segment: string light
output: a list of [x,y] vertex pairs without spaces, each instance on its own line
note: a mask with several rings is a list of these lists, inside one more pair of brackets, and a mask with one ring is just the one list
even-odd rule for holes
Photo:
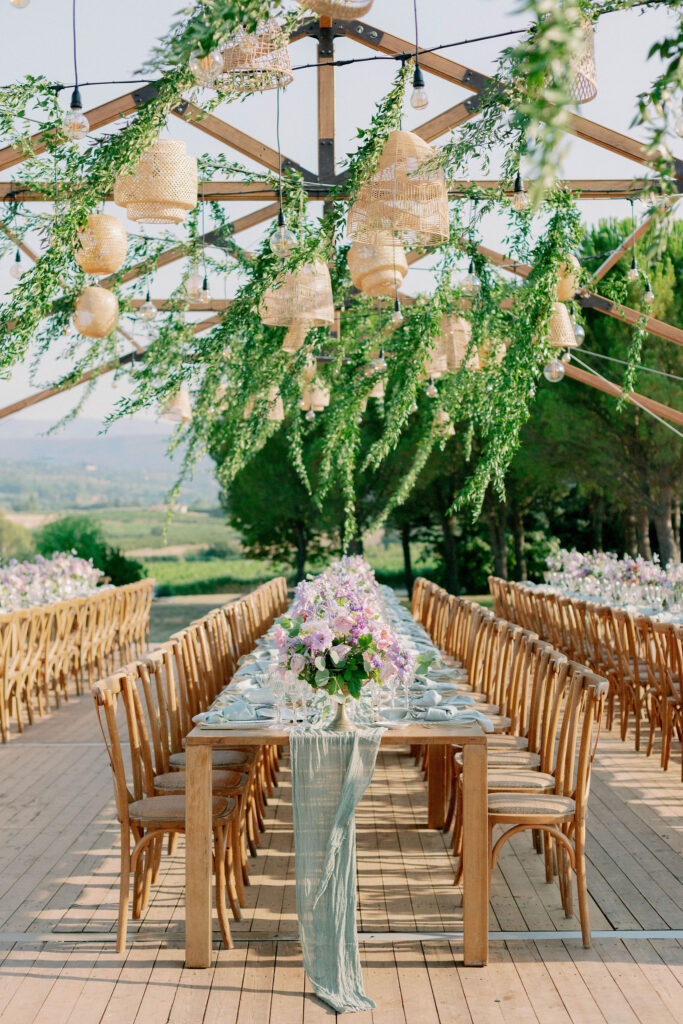
[[139,315],[141,319],[147,322],[153,321],[158,312],[157,308],[151,300],[149,288],[147,289],[145,301],[139,308]]
[[544,376],[550,383],[557,383],[561,381],[565,375],[565,367],[563,362],[556,358],[554,358],[544,367],[543,372]]
[[286,226],[282,204],[282,164],[280,138],[280,91],[279,87],[276,91],[276,128],[278,159],[278,194],[279,208],[277,218],[276,227],[270,238],[269,245],[272,252],[283,260],[296,246],[296,239]]
[[186,284],[186,289],[188,297],[193,300],[197,301],[201,298],[202,281],[197,271],[196,267],[194,267],[192,272],[188,278]]
[[78,82],[76,29],[76,0],[72,1],[72,28],[74,71],[74,88],[71,96],[70,109],[64,116],[62,122],[62,130],[69,141],[77,141],[86,137],[90,127],[89,122],[82,109],[83,105]]
[[646,290],[644,294],[644,300],[649,306],[653,303],[655,299],[655,295],[652,289],[649,279],[646,279],[645,284]]
[[630,282],[634,282],[638,281],[640,276],[637,264],[636,257],[635,221],[634,200],[631,199],[632,232],[633,240],[633,251],[630,269],[627,274],[627,278]]
[[467,273],[464,278],[462,284],[463,291],[467,294],[472,295],[479,291],[480,281],[476,274],[473,259],[470,259]]
[[313,422],[316,416],[312,402],[308,410],[305,415],[305,419],[309,422]]
[[9,272],[11,277],[16,280],[20,279],[23,273],[23,269],[20,250],[17,247],[15,254],[14,260]]
[[521,175],[522,174],[517,170],[513,188],[512,207],[517,212],[522,212],[528,205],[528,199]]
[[382,346],[379,351],[378,357],[372,360],[372,365],[378,372],[382,373],[387,370],[387,363],[385,357],[384,349]]
[[573,304],[570,304],[570,319],[577,345],[580,346],[583,342],[585,338],[585,330],[575,317]]
[[223,71],[223,56],[221,51],[217,49],[212,51],[207,55],[203,54],[201,50],[197,50],[192,53],[189,59],[189,68],[196,81],[201,85],[208,88],[213,87]]
[[397,295],[394,304],[394,309],[391,318],[392,325],[399,326],[403,323],[404,319],[401,308],[401,305]]
[[429,98],[426,91],[423,74],[419,64],[419,48],[418,27],[417,0],[413,0],[415,33],[415,64],[412,83],[413,89],[410,99],[410,103],[413,108],[417,110],[424,109],[429,104]]
[[203,279],[201,288],[199,296],[199,301],[204,304],[208,304],[210,300],[210,291],[207,276],[205,272]]
[[425,390],[426,396],[431,399],[438,397],[438,390],[435,384],[432,376],[430,374],[428,384]]

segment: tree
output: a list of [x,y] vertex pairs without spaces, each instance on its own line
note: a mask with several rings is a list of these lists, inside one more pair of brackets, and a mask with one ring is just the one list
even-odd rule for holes
[[119,549],[108,544],[104,539],[101,529],[90,517],[83,515],[68,515],[45,525],[35,532],[36,548],[38,553],[48,557],[54,553],[74,551],[81,558],[88,559],[108,577],[114,585],[119,586],[144,578],[146,570],[142,564],[126,557]]

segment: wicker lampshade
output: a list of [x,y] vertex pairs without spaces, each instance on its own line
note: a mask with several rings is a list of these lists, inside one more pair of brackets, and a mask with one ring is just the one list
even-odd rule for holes
[[347,234],[355,240],[371,241],[377,231],[387,231],[409,244],[433,244],[447,239],[449,232],[447,191],[442,168],[426,170],[422,166],[435,155],[434,150],[415,133],[404,131],[393,131],[388,137],[381,154],[376,172],[362,187],[348,215]]
[[595,63],[594,44],[594,28],[590,19],[584,18],[581,27],[582,37],[582,45],[572,61],[570,69],[572,74],[569,91],[571,99],[578,104],[589,102],[597,96],[597,72]]
[[299,0],[300,5],[321,15],[334,18],[347,19],[359,18],[367,14],[372,6],[373,0]]
[[445,315],[441,318],[439,341],[439,351],[446,358],[446,372],[454,372],[458,370],[464,360],[471,338],[471,325],[465,318],[458,316],[451,316]]
[[317,382],[305,385],[300,402],[300,408],[304,411],[308,411],[311,407],[314,412],[320,412],[330,404],[330,390]]
[[310,329],[310,325],[304,321],[298,320],[294,320],[291,324],[282,345],[283,350],[290,353],[296,353],[303,345]]
[[317,358],[310,352],[306,357],[302,375],[303,381],[306,383],[310,383],[315,377],[317,373]]
[[177,393],[169,399],[161,411],[160,418],[175,423],[186,423],[192,421],[192,410],[190,396],[185,386],[182,384]]
[[505,346],[499,339],[491,338],[487,338],[479,345],[478,356],[479,365],[484,369],[500,365],[504,359],[506,350]]
[[103,214],[89,214],[86,226],[78,235],[79,246],[74,255],[76,262],[87,274],[102,275],[114,273],[121,267],[125,259],[127,248],[127,234],[123,225],[116,217]]
[[262,298],[259,309],[263,323],[273,326],[289,326],[293,323],[307,323],[309,327],[334,324],[334,308],[329,269],[323,261],[317,260],[279,276],[275,286],[266,290]]
[[293,76],[287,38],[281,27],[275,19],[270,18],[259,24],[255,32],[250,34],[241,27],[222,48],[223,62],[222,82],[232,91],[242,93],[253,93],[286,86],[293,80]]
[[549,323],[549,338],[551,346],[557,348],[573,348],[578,347],[576,338],[569,313],[565,305],[560,302],[554,302],[552,305],[552,312]]
[[408,270],[407,260],[401,242],[386,231],[378,231],[374,236],[370,235],[366,241],[355,241],[349,249],[347,260],[353,284],[360,291],[369,296],[393,296],[401,286]]
[[173,224],[182,222],[187,211],[193,209],[197,202],[197,160],[186,153],[185,142],[173,139],[158,139],[156,143],[142,156],[131,172],[120,174],[115,183],[114,200],[118,205],[126,208],[130,220],[153,224]]
[[103,338],[111,334],[117,325],[119,313],[119,306],[117,298],[111,291],[97,286],[87,286],[76,301],[73,317],[73,322],[77,331],[86,337],[95,338]]
[[274,386],[270,390],[268,395],[269,407],[267,418],[269,421],[280,422],[284,421],[285,416],[283,402],[278,388]]
[[568,301],[572,299],[579,287],[579,280],[580,264],[578,259],[574,255],[570,255],[568,263],[563,262],[559,265],[556,289],[556,298],[560,301]]

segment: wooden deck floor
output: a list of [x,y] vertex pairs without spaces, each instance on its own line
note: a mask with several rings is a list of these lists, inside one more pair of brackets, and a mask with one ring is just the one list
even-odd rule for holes
[[[406,752],[382,751],[374,781],[358,811],[359,930],[380,935],[361,947],[367,990],[377,1003],[376,1011],[353,1017],[361,1024],[448,1024],[514,1021],[665,1024],[683,1020],[683,810],[679,763],[663,774],[654,755],[650,760],[609,735],[601,741],[591,798],[589,883],[593,929],[600,933],[590,951],[581,948],[577,920],[563,918],[557,885],[545,885],[542,859],[532,852],[528,835],[510,842],[493,877],[491,900],[493,938],[490,965],[484,969],[463,969],[459,941],[386,943],[380,933],[458,929],[461,894],[452,884],[452,869],[443,836],[425,829],[425,785]],[[217,952],[211,970],[186,970],[183,965],[183,849],[166,862],[143,923],[130,929],[132,942],[125,956],[116,956],[112,941],[117,907],[118,843],[109,768],[90,699],[81,697],[0,749],[0,1020],[5,1024],[307,1024],[335,1016],[306,989],[297,942],[289,780],[285,763],[278,793],[268,807],[268,830],[253,868],[244,920],[233,927],[237,948]]]

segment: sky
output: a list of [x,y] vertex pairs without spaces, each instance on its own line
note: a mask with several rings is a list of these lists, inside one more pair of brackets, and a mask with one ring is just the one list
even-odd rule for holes
[[[631,125],[636,97],[658,73],[658,63],[646,59],[651,44],[671,30],[673,14],[658,10],[611,13],[600,20],[596,35],[598,97],[580,108],[582,116],[636,138],[643,136]],[[156,40],[165,33],[183,0],[117,0],[115,6],[104,0],[80,0],[78,7],[79,78],[83,82],[134,77]],[[18,11],[6,0],[0,0],[0,85],[33,73],[66,83],[73,82],[71,42],[71,0],[31,0],[28,7]],[[480,0],[477,4],[451,0],[417,0],[422,48],[459,41],[464,44],[444,51],[446,56],[478,71],[492,74],[501,49],[510,39],[466,42],[479,36],[526,27],[514,0]],[[357,129],[367,124],[377,103],[388,90],[396,69],[393,61],[376,61],[336,69],[337,160],[354,148]],[[283,153],[315,170],[317,157],[317,110],[315,70],[300,70],[281,98],[281,140]],[[639,165],[573,137],[560,176],[580,178],[625,178],[641,173]],[[269,92],[219,107],[214,113],[275,148],[275,93]],[[0,380],[0,407],[31,393],[63,372],[57,340],[53,354],[42,362],[35,385],[29,381],[28,362],[16,368],[8,380]],[[413,0],[376,0],[364,21],[405,39],[413,39]],[[404,127],[410,129],[470,95],[460,87],[425,74],[430,101],[427,110],[416,112],[406,102]],[[113,388],[109,376],[101,380],[83,410],[92,431],[125,391],[125,383]],[[171,118],[168,134],[184,140],[193,155],[226,151],[224,146],[176,118]],[[54,422],[73,406],[77,392],[70,392],[18,414],[19,418]],[[581,201],[581,212],[587,224],[608,216],[623,218],[631,214],[626,200]],[[85,110],[129,91],[126,85],[83,87]],[[430,273],[415,268],[410,270],[403,287],[409,295],[431,289]],[[174,264],[158,274],[152,291],[167,295],[178,279],[181,264]],[[293,64],[316,60],[315,43],[307,38],[292,45]],[[483,243],[499,249],[505,222],[492,218],[486,225]],[[349,39],[336,40],[336,58],[368,55],[370,51]],[[241,245],[252,248],[270,228],[266,223],[238,236]],[[214,278],[210,285],[214,297],[230,297],[235,284]],[[10,259],[0,261],[0,293],[13,284],[9,275]],[[263,204],[232,203],[230,212],[233,219]],[[106,212],[119,216],[130,231],[139,231],[120,208],[108,203]],[[155,420],[155,412],[137,414],[141,428]],[[228,150],[228,156],[256,169],[248,159]],[[675,153],[683,157],[683,145],[679,141]]]

